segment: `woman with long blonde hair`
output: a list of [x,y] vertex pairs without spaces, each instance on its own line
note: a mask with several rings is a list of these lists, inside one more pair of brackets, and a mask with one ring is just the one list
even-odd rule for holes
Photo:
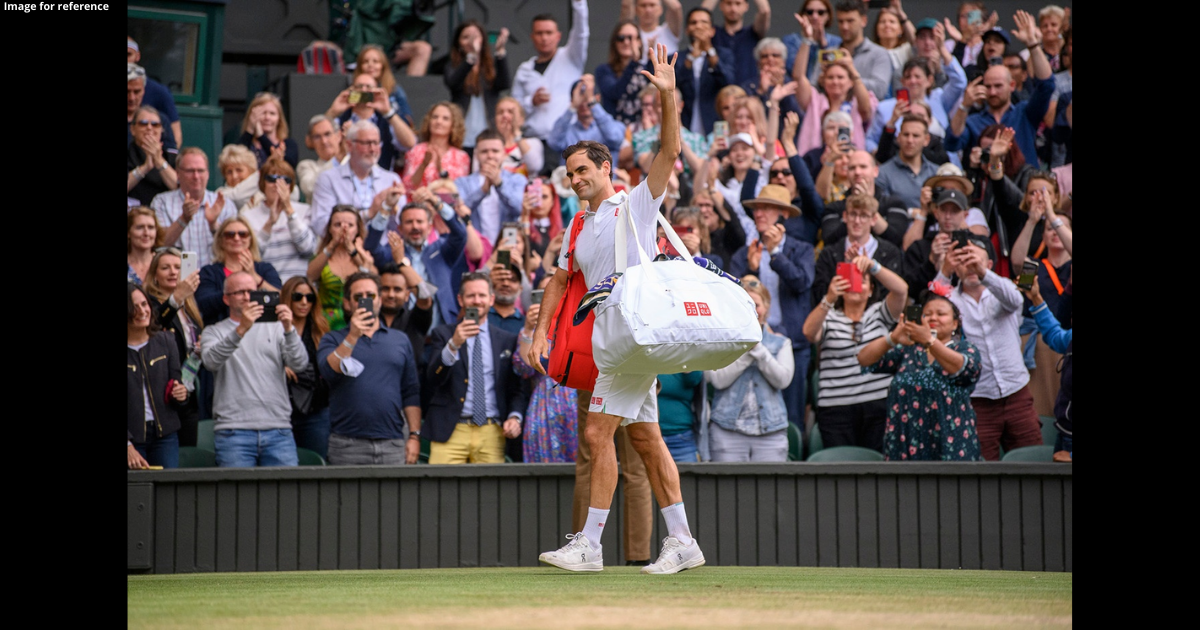
[[242,133],[237,142],[247,147],[253,152],[257,161],[256,170],[272,155],[279,155],[295,168],[298,162],[298,147],[295,141],[289,137],[289,130],[280,98],[268,92],[261,92],[256,95],[247,108],[242,125]]
[[222,222],[214,233],[213,252],[213,262],[200,269],[200,284],[196,292],[196,300],[206,326],[211,325],[228,317],[229,310],[223,299],[225,279],[237,271],[245,271],[254,278],[258,290],[276,291],[282,283],[275,268],[269,263],[261,262],[261,256],[255,231],[246,220],[240,217],[233,217]]

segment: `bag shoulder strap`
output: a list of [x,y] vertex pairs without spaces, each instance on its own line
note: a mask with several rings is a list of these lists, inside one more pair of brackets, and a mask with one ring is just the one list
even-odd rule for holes
[[569,237],[567,253],[568,265],[567,270],[569,274],[573,272],[572,268],[574,260],[574,256],[577,237],[581,232],[583,227],[585,211],[579,210],[572,221],[572,229]]

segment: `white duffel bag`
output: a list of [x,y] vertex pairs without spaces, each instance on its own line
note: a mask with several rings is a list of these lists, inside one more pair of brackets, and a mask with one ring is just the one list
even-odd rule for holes
[[[640,245],[627,203],[624,212],[627,221],[618,222],[616,237],[616,269],[622,274],[608,298],[596,307],[593,341],[595,365],[604,374],[667,374],[726,367],[761,341],[762,333],[753,300],[742,287],[695,264],[678,236],[661,213],[655,213],[671,244],[688,259],[653,262]],[[641,263],[626,269],[627,229],[632,231]]]

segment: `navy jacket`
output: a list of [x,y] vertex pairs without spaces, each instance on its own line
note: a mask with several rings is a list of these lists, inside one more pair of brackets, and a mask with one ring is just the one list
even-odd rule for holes
[[[458,218],[447,220],[443,217],[450,231],[431,244],[425,245],[420,256],[426,271],[425,280],[435,285],[438,290],[435,301],[443,322],[456,321],[458,306],[455,296],[462,277],[454,274],[456,264],[463,258],[466,239],[466,228]],[[390,247],[383,232],[373,227],[369,227],[367,237],[364,242],[364,247],[370,250],[377,267],[394,261]]]
[[[227,318],[230,310],[223,300],[224,293],[223,288],[226,277],[224,270],[224,263],[218,262],[213,262],[199,269],[199,278],[200,282],[194,296],[205,326],[209,326]],[[279,289],[283,284],[277,272],[270,263],[260,262],[254,262],[255,272],[269,284]]]
[[701,72],[699,86],[695,82],[693,72],[684,65],[687,55],[687,50],[680,51],[680,58],[677,62],[676,78],[678,91],[683,100],[684,105],[681,116],[681,125],[690,128],[694,105],[699,102],[701,119],[705,134],[711,133],[715,122],[719,118],[715,105],[716,96],[718,91],[733,82],[732,52],[728,48],[717,47],[718,62],[715,66],[706,58],[704,62],[705,66]]
[[[778,295],[771,297],[778,300],[783,317],[783,330],[774,331],[790,338],[794,349],[806,349],[810,344],[802,333],[802,327],[811,309],[810,296],[815,273],[814,250],[811,244],[794,237],[785,237],[781,253],[770,257],[770,266],[780,278]],[[734,255],[728,272],[739,278],[747,274],[759,275],[749,271],[747,258],[748,246],[743,246]]]
[[[459,349],[458,359],[453,366],[445,366],[440,358],[443,348],[454,333],[457,322],[436,326],[429,339],[429,361],[425,371],[425,384],[433,393],[423,421],[422,434],[434,442],[444,442],[449,439],[461,417],[467,391],[470,362],[467,344]],[[524,414],[529,398],[528,380],[517,376],[512,367],[513,355],[518,351],[517,336],[495,326],[489,326],[492,346],[496,401],[501,423],[514,411]]]

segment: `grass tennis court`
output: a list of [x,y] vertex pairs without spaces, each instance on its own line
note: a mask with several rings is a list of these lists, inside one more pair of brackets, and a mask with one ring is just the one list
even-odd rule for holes
[[640,575],[637,567],[608,567],[601,573],[578,574],[547,567],[508,568],[188,574],[128,576],[128,628],[274,628],[292,630],[339,628],[639,628],[925,628],[930,627],[985,628],[1071,627],[1072,621],[1072,573],[785,567],[704,567],[671,576]]

